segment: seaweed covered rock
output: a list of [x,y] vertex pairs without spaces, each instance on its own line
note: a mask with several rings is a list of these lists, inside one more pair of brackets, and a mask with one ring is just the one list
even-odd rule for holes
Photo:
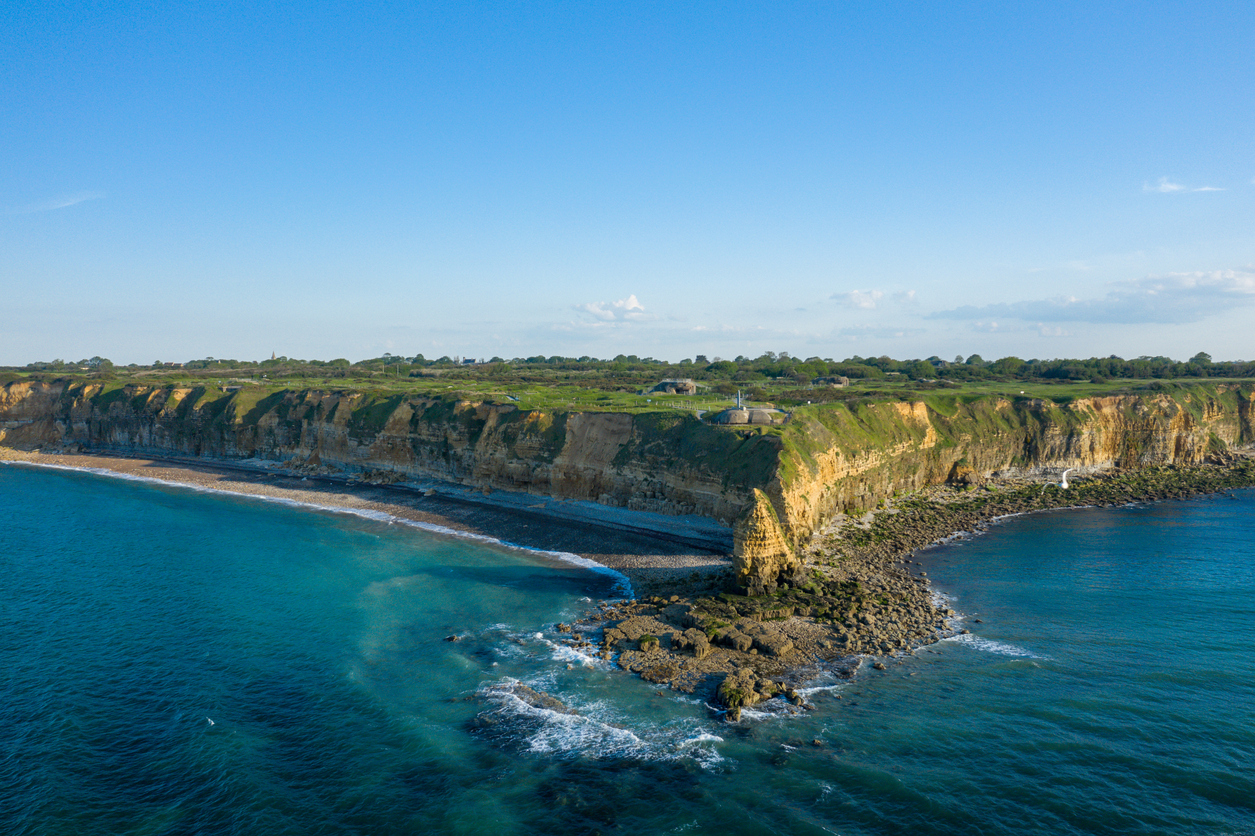
[[741,668],[729,674],[719,685],[716,694],[718,701],[727,708],[727,718],[734,722],[740,719],[741,710],[773,696],[781,689],[774,681],[760,677],[756,672],[749,668]]

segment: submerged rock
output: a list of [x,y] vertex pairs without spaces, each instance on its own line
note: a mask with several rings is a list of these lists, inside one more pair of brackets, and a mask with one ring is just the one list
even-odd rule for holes
[[566,714],[575,714],[576,712],[568,707],[560,700],[545,692],[536,690],[522,683],[513,683],[505,689],[523,702],[535,708],[544,709]]

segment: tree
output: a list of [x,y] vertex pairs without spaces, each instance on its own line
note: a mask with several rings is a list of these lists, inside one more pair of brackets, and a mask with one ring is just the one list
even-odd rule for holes
[[1203,366],[1208,366],[1212,364],[1212,359],[1210,355],[1204,352],[1200,352],[1191,358],[1189,362]]
[[925,360],[922,360],[912,363],[907,372],[910,377],[917,380],[922,379],[930,379],[936,376],[936,369],[932,364]]
[[1025,361],[1018,357],[1010,356],[999,359],[990,366],[990,370],[996,374],[1012,375],[1019,371],[1025,364]]

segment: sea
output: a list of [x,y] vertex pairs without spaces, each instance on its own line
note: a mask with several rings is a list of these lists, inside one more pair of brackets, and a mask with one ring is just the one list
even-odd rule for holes
[[[916,553],[934,588],[957,611],[956,636],[889,661],[883,672],[864,662],[852,681],[819,670],[808,686],[809,712],[772,700],[730,725],[695,697],[663,690],[564,645],[554,626],[624,593],[623,578],[548,554],[416,528],[398,521],[66,470],[0,465],[0,834],[40,836],[107,834],[495,834],[1254,834],[1255,808],[1255,492],[1243,491],[1186,501],[1041,513],[1004,520],[983,534]],[[515,695],[518,682],[560,699],[569,711],[535,708]]]

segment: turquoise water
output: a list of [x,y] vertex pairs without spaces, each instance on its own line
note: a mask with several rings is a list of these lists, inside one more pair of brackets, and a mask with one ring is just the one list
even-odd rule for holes
[[[0,475],[0,832],[18,834],[765,833],[1255,833],[1255,493],[1121,509],[1065,512],[1010,519],[987,535],[920,553],[936,588],[950,596],[972,634],[940,643],[879,672],[865,667],[853,683],[819,679],[810,694],[817,710],[800,716],[773,702],[738,726],[721,725],[699,701],[664,692],[561,647],[551,625],[614,593],[614,579],[543,556],[368,519],[76,473],[6,465]],[[505,690],[515,680],[550,692],[579,712],[567,715],[529,708]]]

